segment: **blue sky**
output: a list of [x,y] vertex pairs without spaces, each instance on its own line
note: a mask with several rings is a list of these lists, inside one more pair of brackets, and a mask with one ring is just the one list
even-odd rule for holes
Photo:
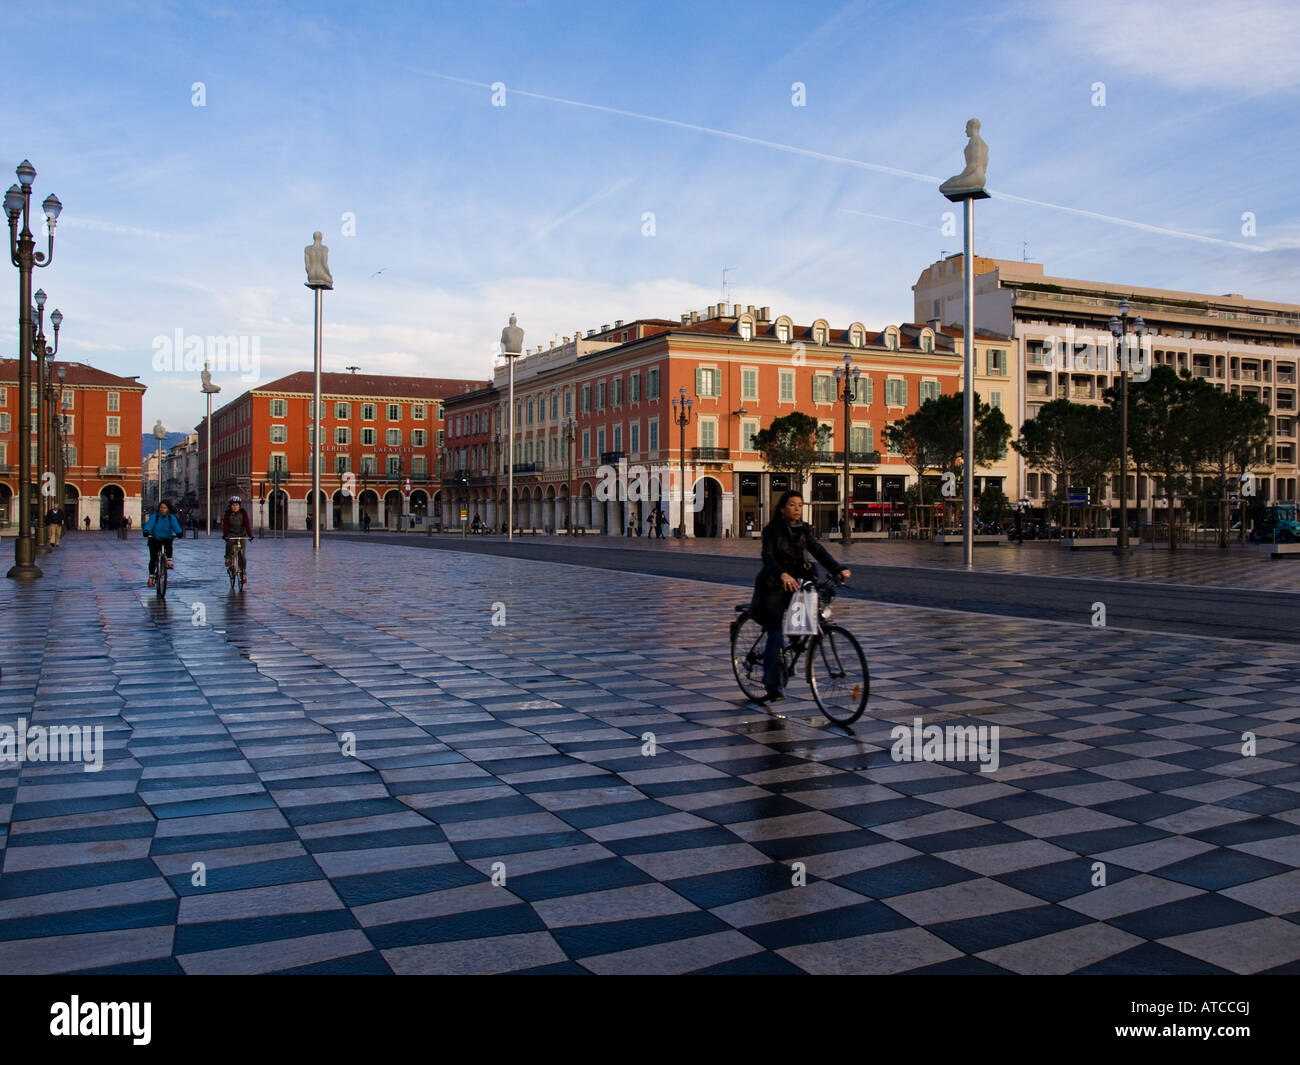
[[[0,96],[0,164],[11,167],[27,156],[37,168],[36,199],[55,191],[64,203],[53,266],[36,276],[66,316],[61,354],[148,383],[144,421],[184,429],[203,414],[196,377],[153,369],[155,336],[257,336],[262,381],[311,365],[311,305],[301,255],[315,228],[324,233],[337,289],[326,296],[325,368],[488,378],[501,325],[515,311],[531,345],[622,318],[671,316],[718,301],[727,266],[730,302],[772,306],[775,313],[878,327],[912,318],[911,283],[934,258],[960,249],[960,236],[943,236],[939,181],[961,170],[965,119],[978,115],[990,148],[989,187],[998,195],[977,207],[977,253],[1043,262],[1049,274],[1300,302],[1300,24],[1289,1],[929,3],[264,3],[75,3],[10,12],[6,22],[25,49],[29,87]],[[218,378],[227,400],[248,386],[232,373]],[[7,350],[16,348],[16,323],[0,323]],[[493,82],[506,84],[506,107],[492,107]],[[806,107],[792,107],[792,83],[806,85]],[[1257,234],[1243,237],[1241,216],[1254,212]],[[194,82],[205,84],[205,107],[192,106]],[[1094,83],[1105,82],[1105,106],[1094,106]],[[654,236],[643,236],[643,214],[654,212]],[[355,235],[343,235],[345,211],[355,214]],[[1060,208],[1125,219],[1127,226]]]

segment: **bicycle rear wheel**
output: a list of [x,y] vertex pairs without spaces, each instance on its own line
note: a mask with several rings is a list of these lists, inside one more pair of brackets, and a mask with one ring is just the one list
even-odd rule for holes
[[733,670],[739,686],[748,699],[757,701],[766,697],[766,689],[763,683],[764,662],[767,634],[753,617],[746,613],[741,613],[732,625],[731,654]]
[[159,549],[155,585],[155,590],[157,598],[161,600],[165,598],[168,576],[168,561],[165,549]]
[[865,709],[869,695],[869,672],[865,654],[855,637],[845,629],[836,625],[825,625],[821,634],[813,638],[807,661],[807,680],[818,706],[828,719],[838,724],[847,725],[857,720]]

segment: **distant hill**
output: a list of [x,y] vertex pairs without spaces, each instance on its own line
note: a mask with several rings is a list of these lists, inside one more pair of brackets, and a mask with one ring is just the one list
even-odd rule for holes
[[[154,454],[158,448],[158,441],[151,433],[142,434],[142,446],[141,455],[142,459]],[[190,433],[184,432],[169,432],[163,443],[164,452],[179,443],[183,443]]]

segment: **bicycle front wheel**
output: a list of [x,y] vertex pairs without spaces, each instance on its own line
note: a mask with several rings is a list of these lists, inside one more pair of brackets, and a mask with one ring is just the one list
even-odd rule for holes
[[155,584],[156,595],[159,600],[165,598],[168,575],[167,559],[165,551],[160,550],[158,560]]
[[764,662],[767,634],[754,618],[745,613],[738,615],[732,627],[731,654],[734,674],[743,693],[751,700],[759,701],[766,696],[766,689],[763,683]]
[[851,633],[838,625],[826,625],[819,636],[813,638],[807,661],[807,680],[817,705],[828,719],[840,725],[847,725],[857,720],[865,709],[869,695],[869,674],[867,660],[859,643]]

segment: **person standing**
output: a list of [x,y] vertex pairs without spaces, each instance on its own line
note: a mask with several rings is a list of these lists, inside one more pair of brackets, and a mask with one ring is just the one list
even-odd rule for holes
[[371,519],[368,512],[363,512],[362,522],[363,532],[368,534],[371,526]]
[[64,522],[62,512],[56,502],[45,515],[45,522],[48,528],[48,534],[50,542],[54,547],[59,545]]

